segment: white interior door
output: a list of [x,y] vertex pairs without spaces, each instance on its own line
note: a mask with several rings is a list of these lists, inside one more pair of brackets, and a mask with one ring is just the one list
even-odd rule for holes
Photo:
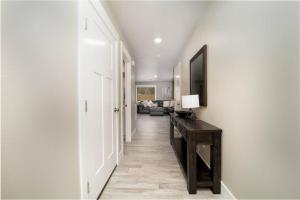
[[83,95],[86,99],[85,116],[85,138],[83,148],[85,148],[83,156],[86,163],[87,195],[89,199],[96,199],[100,193],[113,170],[116,165],[116,137],[114,109],[115,95],[115,71],[115,42],[114,38],[103,22],[96,13],[94,8],[87,2],[85,5],[85,26],[81,38],[82,45],[80,49],[81,66],[84,72],[82,80],[85,84],[85,90]]

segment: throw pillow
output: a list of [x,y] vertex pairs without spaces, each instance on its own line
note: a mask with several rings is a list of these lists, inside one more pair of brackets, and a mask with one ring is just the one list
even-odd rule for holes
[[141,103],[145,106],[143,107],[148,107],[148,101],[146,100]]
[[151,107],[153,107],[154,103],[150,100],[148,102],[148,106]]
[[170,101],[164,101],[163,103],[163,107],[169,107],[170,105]]

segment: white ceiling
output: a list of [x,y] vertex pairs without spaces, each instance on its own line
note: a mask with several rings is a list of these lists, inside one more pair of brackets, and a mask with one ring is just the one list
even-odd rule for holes
[[[150,81],[154,79],[156,73],[159,77],[155,80],[171,80],[174,65],[179,61],[178,57],[200,17],[205,3],[204,2],[172,1],[109,1],[108,5],[116,22],[131,50],[135,61],[136,71],[136,81]],[[155,44],[153,41],[155,37],[160,37],[163,39],[161,44]]]

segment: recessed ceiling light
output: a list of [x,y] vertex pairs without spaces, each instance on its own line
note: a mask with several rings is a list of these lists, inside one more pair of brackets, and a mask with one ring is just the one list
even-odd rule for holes
[[162,55],[158,54],[157,53],[157,57],[160,57]]
[[155,75],[154,74],[154,78],[157,78],[159,76]]
[[176,75],[176,78],[179,79],[180,77],[180,75]]
[[157,37],[157,38],[154,39],[154,41],[157,45],[158,44],[162,42],[162,38]]

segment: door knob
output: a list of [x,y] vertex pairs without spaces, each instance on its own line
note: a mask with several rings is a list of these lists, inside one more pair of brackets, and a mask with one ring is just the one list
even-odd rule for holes
[[114,112],[119,112],[119,108],[114,108]]

